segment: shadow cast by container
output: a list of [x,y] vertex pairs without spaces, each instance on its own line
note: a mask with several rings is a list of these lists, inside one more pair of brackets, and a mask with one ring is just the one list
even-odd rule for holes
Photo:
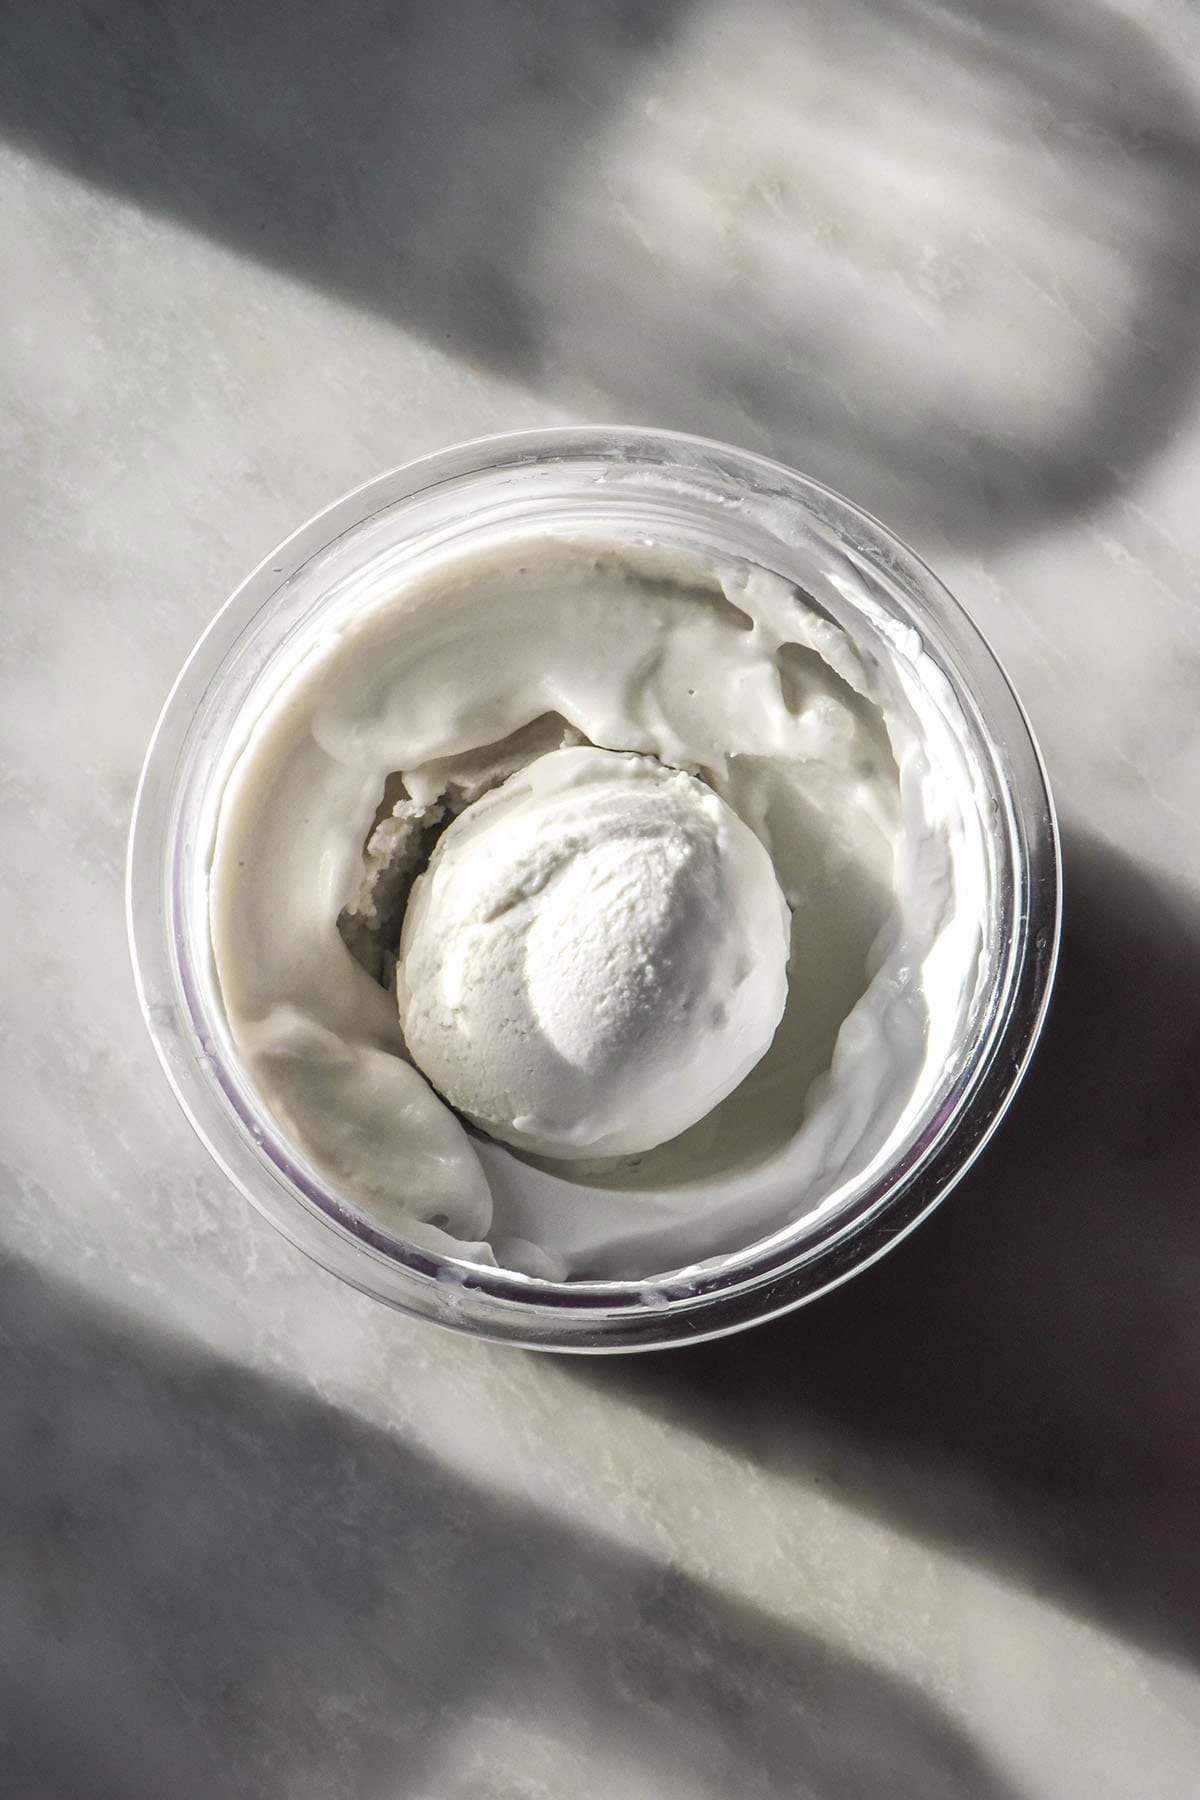
[[1067,837],[1063,959],[1046,1033],[1009,1118],[979,1164],[930,1220],[875,1267],[802,1312],[739,1338],[670,1356],[574,1369],[804,1482],[826,1483],[852,1503],[951,1547],[1134,1637],[1194,1659],[1200,1652],[1200,1561],[1194,1525],[1200,1494],[1200,1427],[1193,1395],[1200,1350],[1200,1225],[1195,1204],[1200,1153],[1200,922],[1193,905],[1107,848]]

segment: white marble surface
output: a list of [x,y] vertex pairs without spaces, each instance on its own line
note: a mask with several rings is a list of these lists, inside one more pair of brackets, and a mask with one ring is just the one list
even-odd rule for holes
[[[622,0],[612,3],[44,0],[0,13],[1,842],[0,1407],[0,1788],[26,1800],[238,1796],[444,1800],[761,1796],[1183,1800],[1200,1792],[1200,505],[1200,20],[1189,0]],[[164,1089],[137,1016],[125,956],[121,879],[128,812],[144,744],[173,672],[224,594],[276,539],[337,492],[414,453],[492,428],[606,416],[695,428],[777,452],[879,510],[936,563],[998,646],[1031,710],[1063,805],[1069,890],[1061,990],[1044,1048],[1002,1137],[950,1205],[880,1268],[793,1320],[696,1353],[582,1365],[487,1349],[385,1313],[307,1265],[217,1178]]]

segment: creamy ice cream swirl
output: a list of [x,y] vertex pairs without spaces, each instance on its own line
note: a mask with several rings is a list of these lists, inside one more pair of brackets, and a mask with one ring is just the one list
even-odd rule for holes
[[[316,1171],[347,1201],[393,1231],[453,1255],[555,1279],[646,1277],[728,1254],[825,1207],[890,1153],[943,1065],[980,983],[987,844],[961,718],[915,635],[897,636],[852,592],[813,596],[765,570],[671,546],[518,536],[447,556],[408,580],[365,590],[264,699],[225,787],[213,849],[209,909],[216,976],[233,1044],[265,1104]],[[662,1089],[661,1130],[599,1129],[591,1143],[509,1120],[507,1134],[459,1097],[460,1118],[421,1070],[422,1046],[404,1036],[423,977],[403,953],[398,1011],[394,966],[405,913],[415,941],[425,866],[521,769],[597,751],[634,756],[707,792],[768,861],[789,913],[787,1001],[770,1047],[703,1094],[703,1058],[688,1076],[703,1105],[671,1110]]]

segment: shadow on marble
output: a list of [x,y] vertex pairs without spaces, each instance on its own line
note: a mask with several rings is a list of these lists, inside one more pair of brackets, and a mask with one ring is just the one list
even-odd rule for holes
[[16,1263],[0,1270],[3,1454],[0,1460],[0,1746],[8,1791],[30,1800],[206,1800],[218,1795],[489,1800],[532,1793],[654,1797],[888,1794],[891,1800],[1014,1800],[958,1728],[909,1687],[646,1558],[579,1535],[558,1519],[478,1489],[370,1426],[297,1391],[150,1337]]
[[581,1377],[625,1392],[760,1461],[994,1567],[1006,1576],[1148,1644],[1193,1659],[1200,1655],[1200,1425],[1194,1395],[1200,1356],[1200,916],[1190,903],[1097,844],[1067,839],[1064,951],[1047,1033],[1011,1113],[980,1163],[939,1211],[878,1265],[806,1310],[732,1340],[629,1362],[571,1365]]
[[[742,441],[811,470],[921,537],[934,528],[959,540],[1002,540],[1103,499],[1161,449],[1191,402],[1200,344],[1200,124],[1181,77],[1148,33],[1101,7],[1048,0],[845,0],[799,8],[774,0],[566,0],[564,4],[354,0],[235,7],[220,0],[168,0],[149,8],[113,0],[48,0],[4,10],[0,24],[0,127],[12,140],[101,186],[329,289],[593,416],[620,414]],[[238,282],[227,274],[229,306],[244,304]]]

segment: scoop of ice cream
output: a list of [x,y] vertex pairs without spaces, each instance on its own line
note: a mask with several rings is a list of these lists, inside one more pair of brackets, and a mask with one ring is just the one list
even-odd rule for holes
[[400,1017],[410,1055],[436,1089],[464,1115],[506,1143],[558,1158],[635,1153],[654,1148],[698,1121],[743,1080],[769,1047],[786,1002],[789,914],[768,854],[749,827],[704,783],[642,756],[570,747],[545,754],[468,808],[444,832],[407,905],[396,972]]

